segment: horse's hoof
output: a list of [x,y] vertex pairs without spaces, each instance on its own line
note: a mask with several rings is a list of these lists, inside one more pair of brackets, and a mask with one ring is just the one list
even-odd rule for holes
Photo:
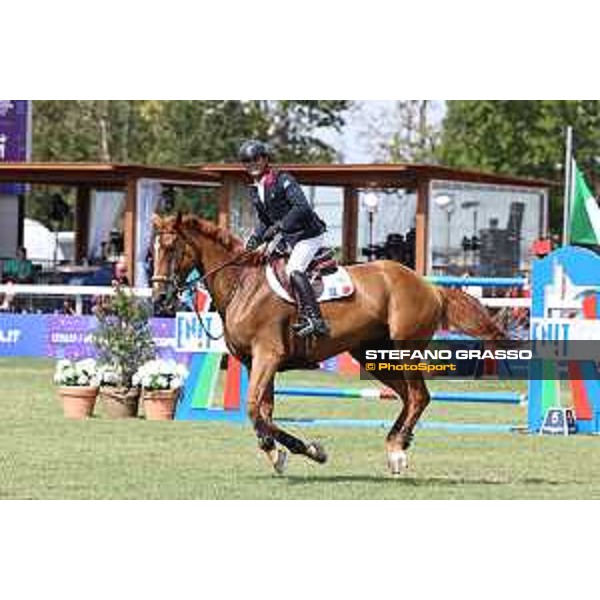
[[320,464],[326,463],[328,457],[322,445],[317,442],[312,442],[308,444],[306,452],[308,457],[312,460]]
[[277,449],[276,452],[277,454],[272,464],[275,471],[278,475],[282,475],[285,471],[287,463],[288,455],[286,451],[281,449]]
[[406,452],[402,450],[398,450],[394,451],[388,452],[388,465],[390,469],[392,475],[397,476],[401,475],[403,471],[408,468],[408,458]]

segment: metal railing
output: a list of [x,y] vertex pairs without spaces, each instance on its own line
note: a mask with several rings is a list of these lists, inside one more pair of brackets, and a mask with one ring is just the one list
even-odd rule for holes
[[[91,314],[95,302],[100,298],[114,295],[115,289],[110,286],[49,285],[35,284],[8,284],[0,284],[0,310],[7,312],[17,312],[51,314]],[[152,294],[151,288],[132,288],[132,293],[139,297],[150,298]],[[64,305],[68,300],[68,306]]]

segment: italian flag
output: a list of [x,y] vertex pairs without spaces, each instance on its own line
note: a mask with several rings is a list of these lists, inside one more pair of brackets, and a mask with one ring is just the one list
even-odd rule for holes
[[573,159],[573,182],[569,229],[569,243],[575,244],[594,245],[600,245],[600,209],[585,180],[583,175]]

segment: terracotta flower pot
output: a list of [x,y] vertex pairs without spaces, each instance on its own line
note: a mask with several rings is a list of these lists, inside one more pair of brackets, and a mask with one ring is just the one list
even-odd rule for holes
[[98,388],[89,386],[62,386],[58,388],[58,394],[63,406],[63,413],[65,418],[74,419],[83,419],[91,417],[93,413],[98,392]]
[[112,419],[135,418],[138,414],[140,392],[139,388],[126,388],[103,386],[100,390],[99,394],[102,404],[107,416]]
[[143,390],[142,397],[144,411],[147,420],[172,420],[174,415],[176,401],[179,394],[179,389],[174,390]]

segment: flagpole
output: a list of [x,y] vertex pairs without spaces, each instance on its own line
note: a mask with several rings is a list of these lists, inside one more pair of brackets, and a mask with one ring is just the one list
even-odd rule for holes
[[566,144],[564,168],[565,174],[564,192],[563,211],[563,227],[562,244],[563,246],[568,245],[569,241],[568,237],[569,229],[570,206],[571,196],[572,154],[572,127],[567,125],[566,136]]

